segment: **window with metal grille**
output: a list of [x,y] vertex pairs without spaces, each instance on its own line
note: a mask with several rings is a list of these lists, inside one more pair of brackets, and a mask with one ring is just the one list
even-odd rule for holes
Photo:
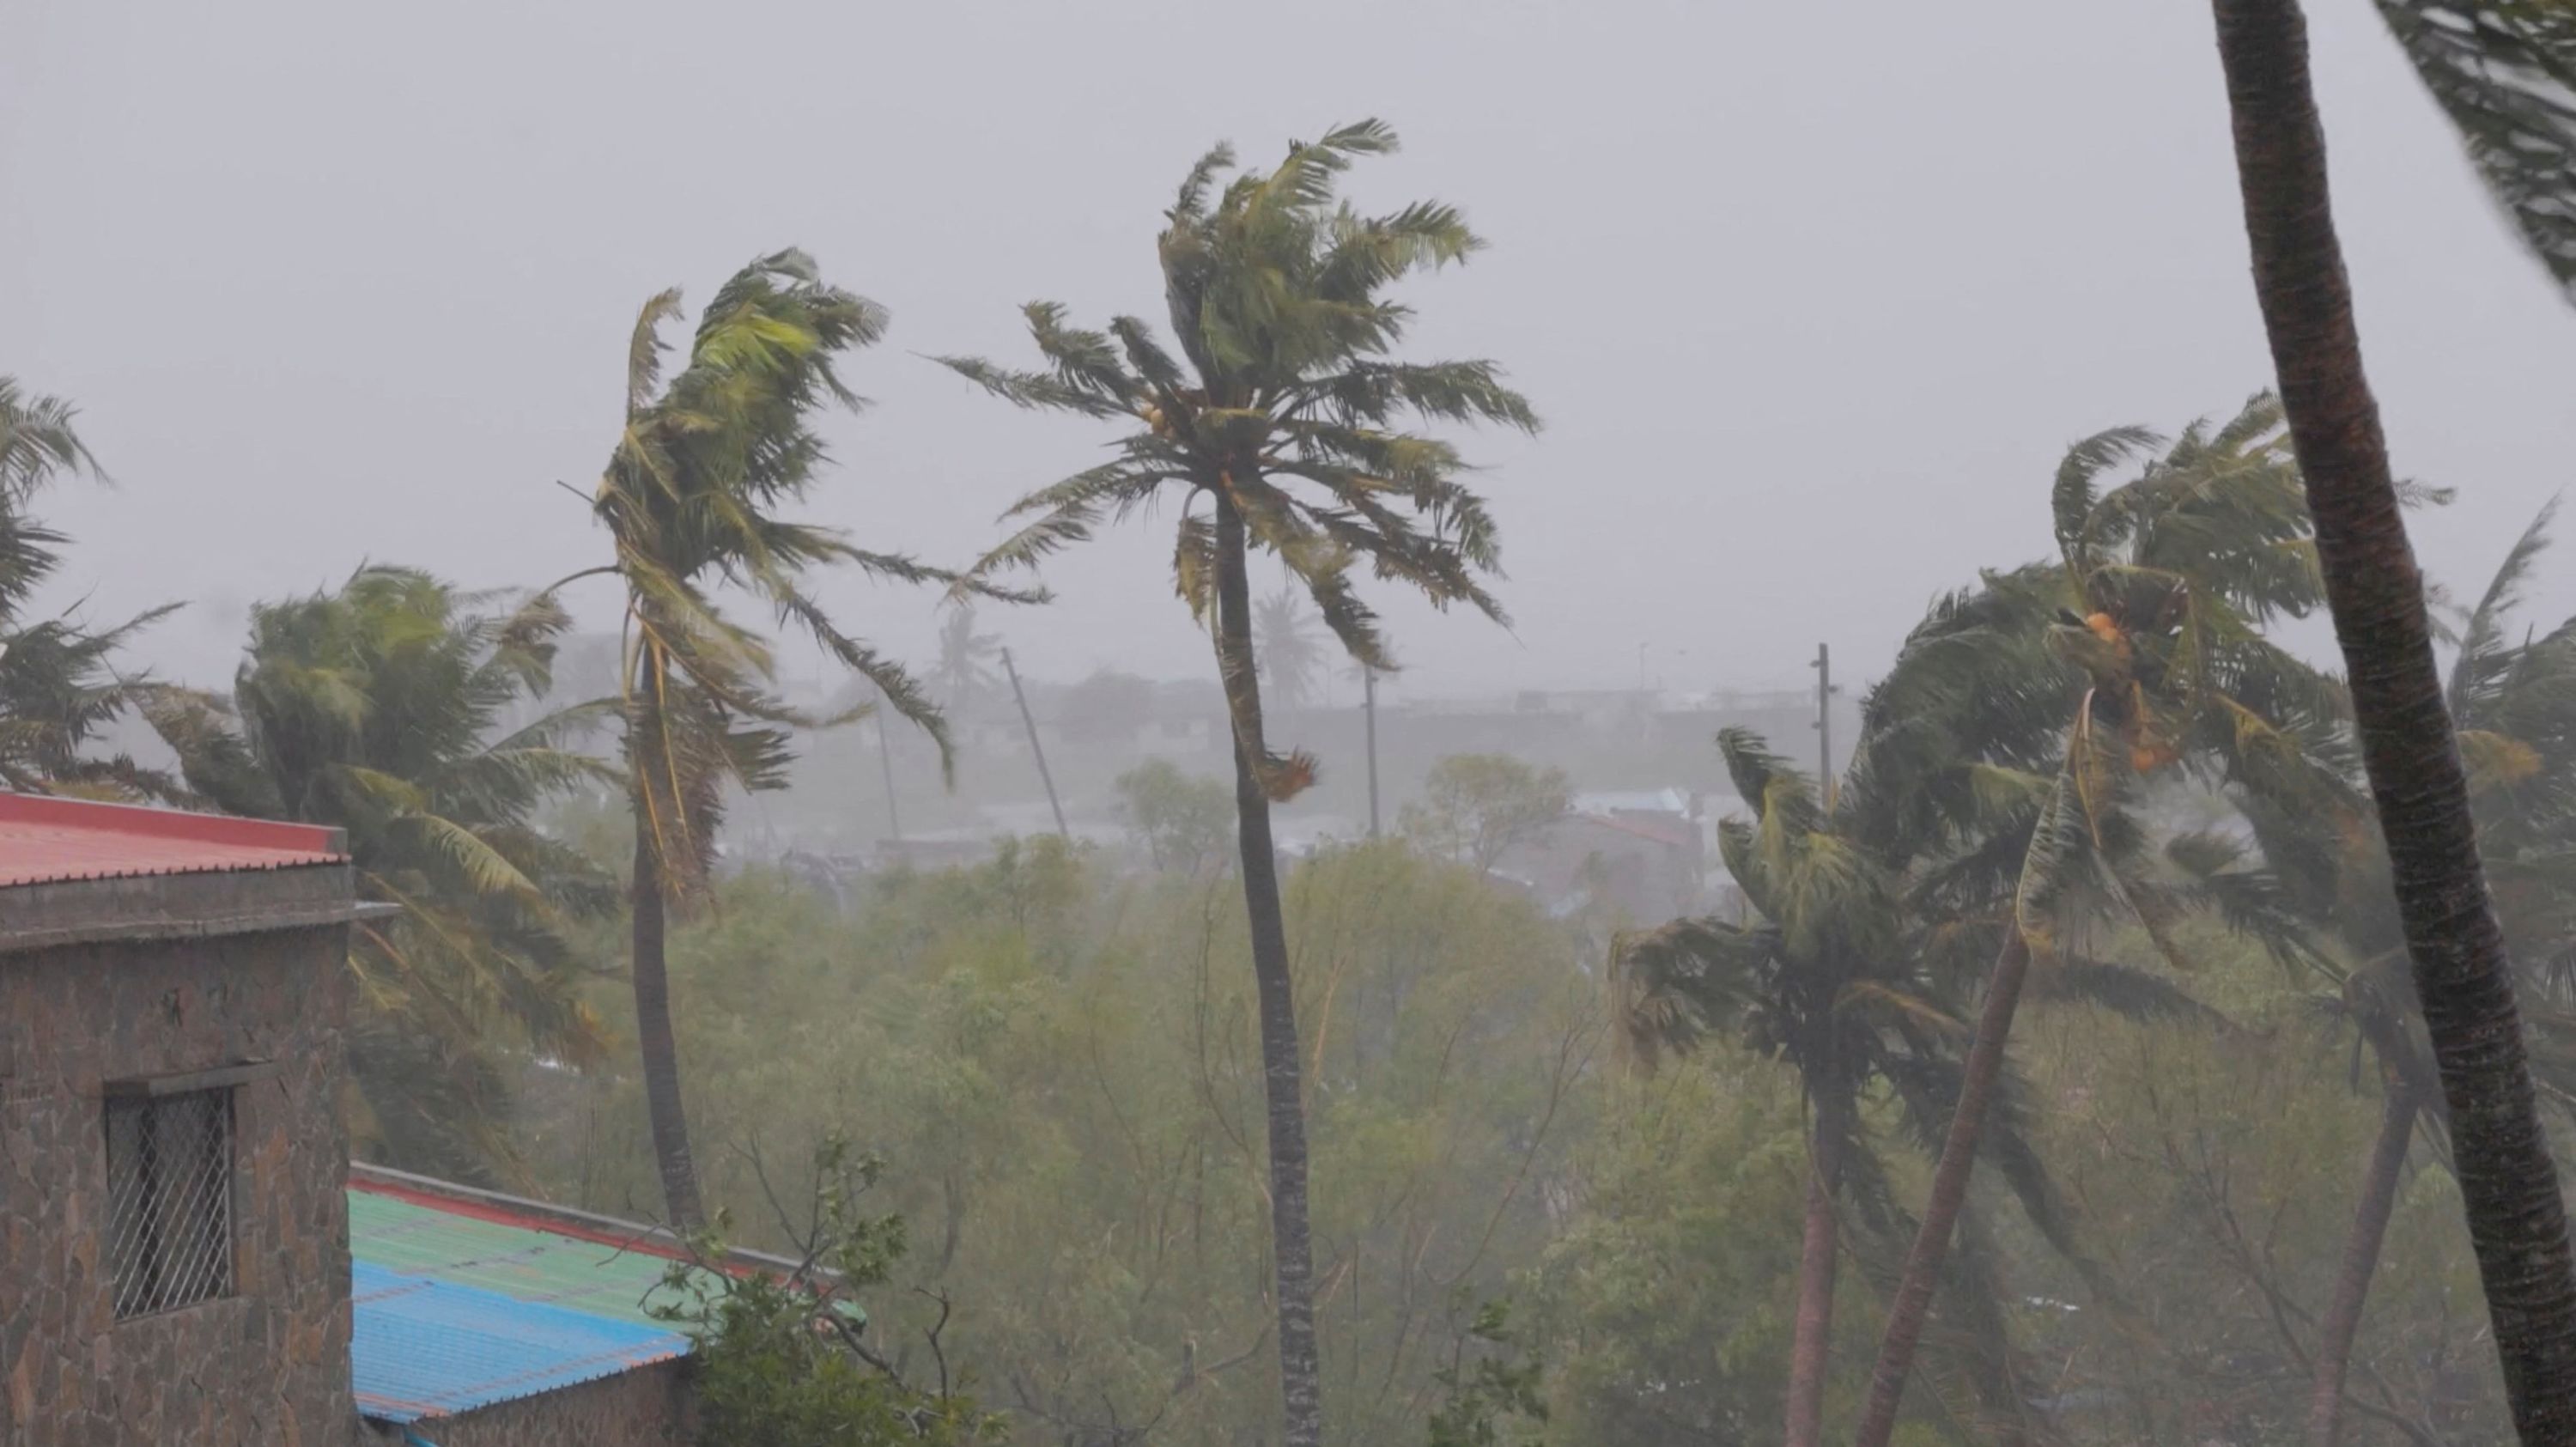
[[114,1288],[114,1315],[120,1321],[232,1294],[233,1286],[232,1107],[230,1089],[207,1089],[147,1098],[109,1099],[106,1103],[106,1141],[110,1200],[108,1257]]

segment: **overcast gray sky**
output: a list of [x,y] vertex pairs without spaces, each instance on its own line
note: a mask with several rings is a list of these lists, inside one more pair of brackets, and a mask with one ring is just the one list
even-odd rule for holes
[[[1303,0],[1279,5],[702,3],[637,0],[372,6],[336,0],[0,0],[0,371],[75,400],[118,489],[67,491],[48,507],[80,540],[62,596],[105,616],[174,598],[198,604],[148,640],[149,661],[206,679],[228,674],[246,602],[335,581],[363,558],[420,564],[477,584],[542,582],[603,557],[581,504],[617,428],[624,335],[645,296],[679,282],[695,303],[752,255],[792,243],[894,313],[891,340],[849,369],[877,409],[830,425],[843,466],[814,509],[873,545],[961,561],[989,541],[1008,498],[1092,460],[1098,425],[1014,414],[912,353],[1024,354],[1016,304],[1057,297],[1086,317],[1157,310],[1151,238],[1182,170],[1220,137],[1263,163],[1289,138],[1372,113],[1400,128],[1406,153],[1357,174],[1364,204],[1432,194],[1463,205],[1493,248],[1421,289],[1416,353],[1499,357],[1551,424],[1540,440],[1469,439],[1502,522],[1515,631],[1392,609],[1417,690],[1624,685],[1648,662],[1668,684],[1796,685],[1819,637],[1855,676],[1880,668],[1932,592],[2046,548],[2046,476],[2067,440],[2117,422],[2173,426],[2266,384],[2206,7],[2172,0],[1991,0],[1977,5]],[[2317,0],[2317,66],[2369,358],[2401,469],[2463,493],[2417,532],[2435,572],[2474,584],[2576,461],[2576,319],[2512,245],[2363,0]],[[1037,670],[1204,671],[1206,647],[1168,593],[1162,523],[1098,545],[1054,570],[1058,605],[996,621]],[[859,630],[918,657],[933,633],[932,598],[850,583],[831,592]],[[2576,607],[2576,538],[2546,597]]]

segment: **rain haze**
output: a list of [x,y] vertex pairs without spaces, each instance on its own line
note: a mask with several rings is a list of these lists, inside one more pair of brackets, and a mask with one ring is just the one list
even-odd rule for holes
[[2576,1262],[2560,1165],[2576,1147],[2576,513],[2576,0],[1990,0],[1986,5],[1284,0],[1266,4],[0,0],[0,1442],[27,1447],[2451,1447],[2576,1443]]
[[[893,313],[889,340],[846,367],[872,413],[825,422],[841,467],[808,512],[876,546],[962,564],[995,539],[994,514],[1023,492],[1097,461],[1100,431],[1079,420],[1007,414],[916,354],[1022,355],[1021,301],[1161,319],[1152,238],[1181,170],[1218,139],[1259,165],[1290,141],[1371,114],[1399,127],[1404,153],[1354,178],[1362,200],[1429,193],[1462,206],[1491,247],[1464,269],[1414,284],[1417,352],[1496,357],[1547,422],[1540,438],[1467,437],[1501,522],[1512,632],[1387,601],[1411,690],[1627,686],[1646,665],[1669,685],[1794,685],[1819,638],[1874,674],[1926,600],[1991,564],[2048,550],[2042,487],[2064,442],[2105,427],[2221,413],[2266,382],[2207,18],[2188,6],[2003,4],[1971,26],[1925,6],[1333,4],[1191,12],[1131,4],[936,6],[449,5],[404,14],[323,4],[192,8],[16,0],[0,77],[0,173],[8,187],[0,329],[27,384],[75,399],[116,491],[63,490],[54,511],[84,549],[53,592],[104,617],[176,599],[197,605],[141,642],[140,657],[206,682],[227,675],[247,602],[337,581],[361,560],[403,561],[484,585],[547,582],[600,556],[582,505],[618,428],[625,335],[645,297],[675,283],[700,302],[743,260],[791,244]],[[2347,245],[2397,466],[2463,495],[2417,527],[2436,577],[2482,578],[2576,457],[2576,336],[2459,161],[2457,143],[2369,16],[2334,5],[2315,18]],[[1169,554],[1161,528],[1134,528],[1051,569],[1058,605],[998,621],[1023,656],[1165,676],[1205,671],[1206,642],[1149,577]],[[831,598],[864,633],[911,657],[930,647],[935,599],[836,582]]]

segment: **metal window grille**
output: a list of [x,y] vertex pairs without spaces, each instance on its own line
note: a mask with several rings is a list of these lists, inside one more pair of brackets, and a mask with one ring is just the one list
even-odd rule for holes
[[110,1200],[109,1262],[114,1283],[114,1318],[124,1320],[228,1295],[233,1291],[232,1116],[231,1091],[216,1088],[147,1099],[107,1101],[106,1138]]

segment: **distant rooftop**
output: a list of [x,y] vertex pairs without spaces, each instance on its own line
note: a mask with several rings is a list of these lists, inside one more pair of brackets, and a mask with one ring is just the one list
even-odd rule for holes
[[1605,814],[1627,812],[1687,815],[1690,810],[1690,797],[1685,791],[1669,786],[1661,789],[1616,791],[1579,791],[1572,796],[1571,807],[1576,813]]
[[345,862],[345,845],[337,829],[35,795],[0,793],[0,887],[173,875],[273,870]]

